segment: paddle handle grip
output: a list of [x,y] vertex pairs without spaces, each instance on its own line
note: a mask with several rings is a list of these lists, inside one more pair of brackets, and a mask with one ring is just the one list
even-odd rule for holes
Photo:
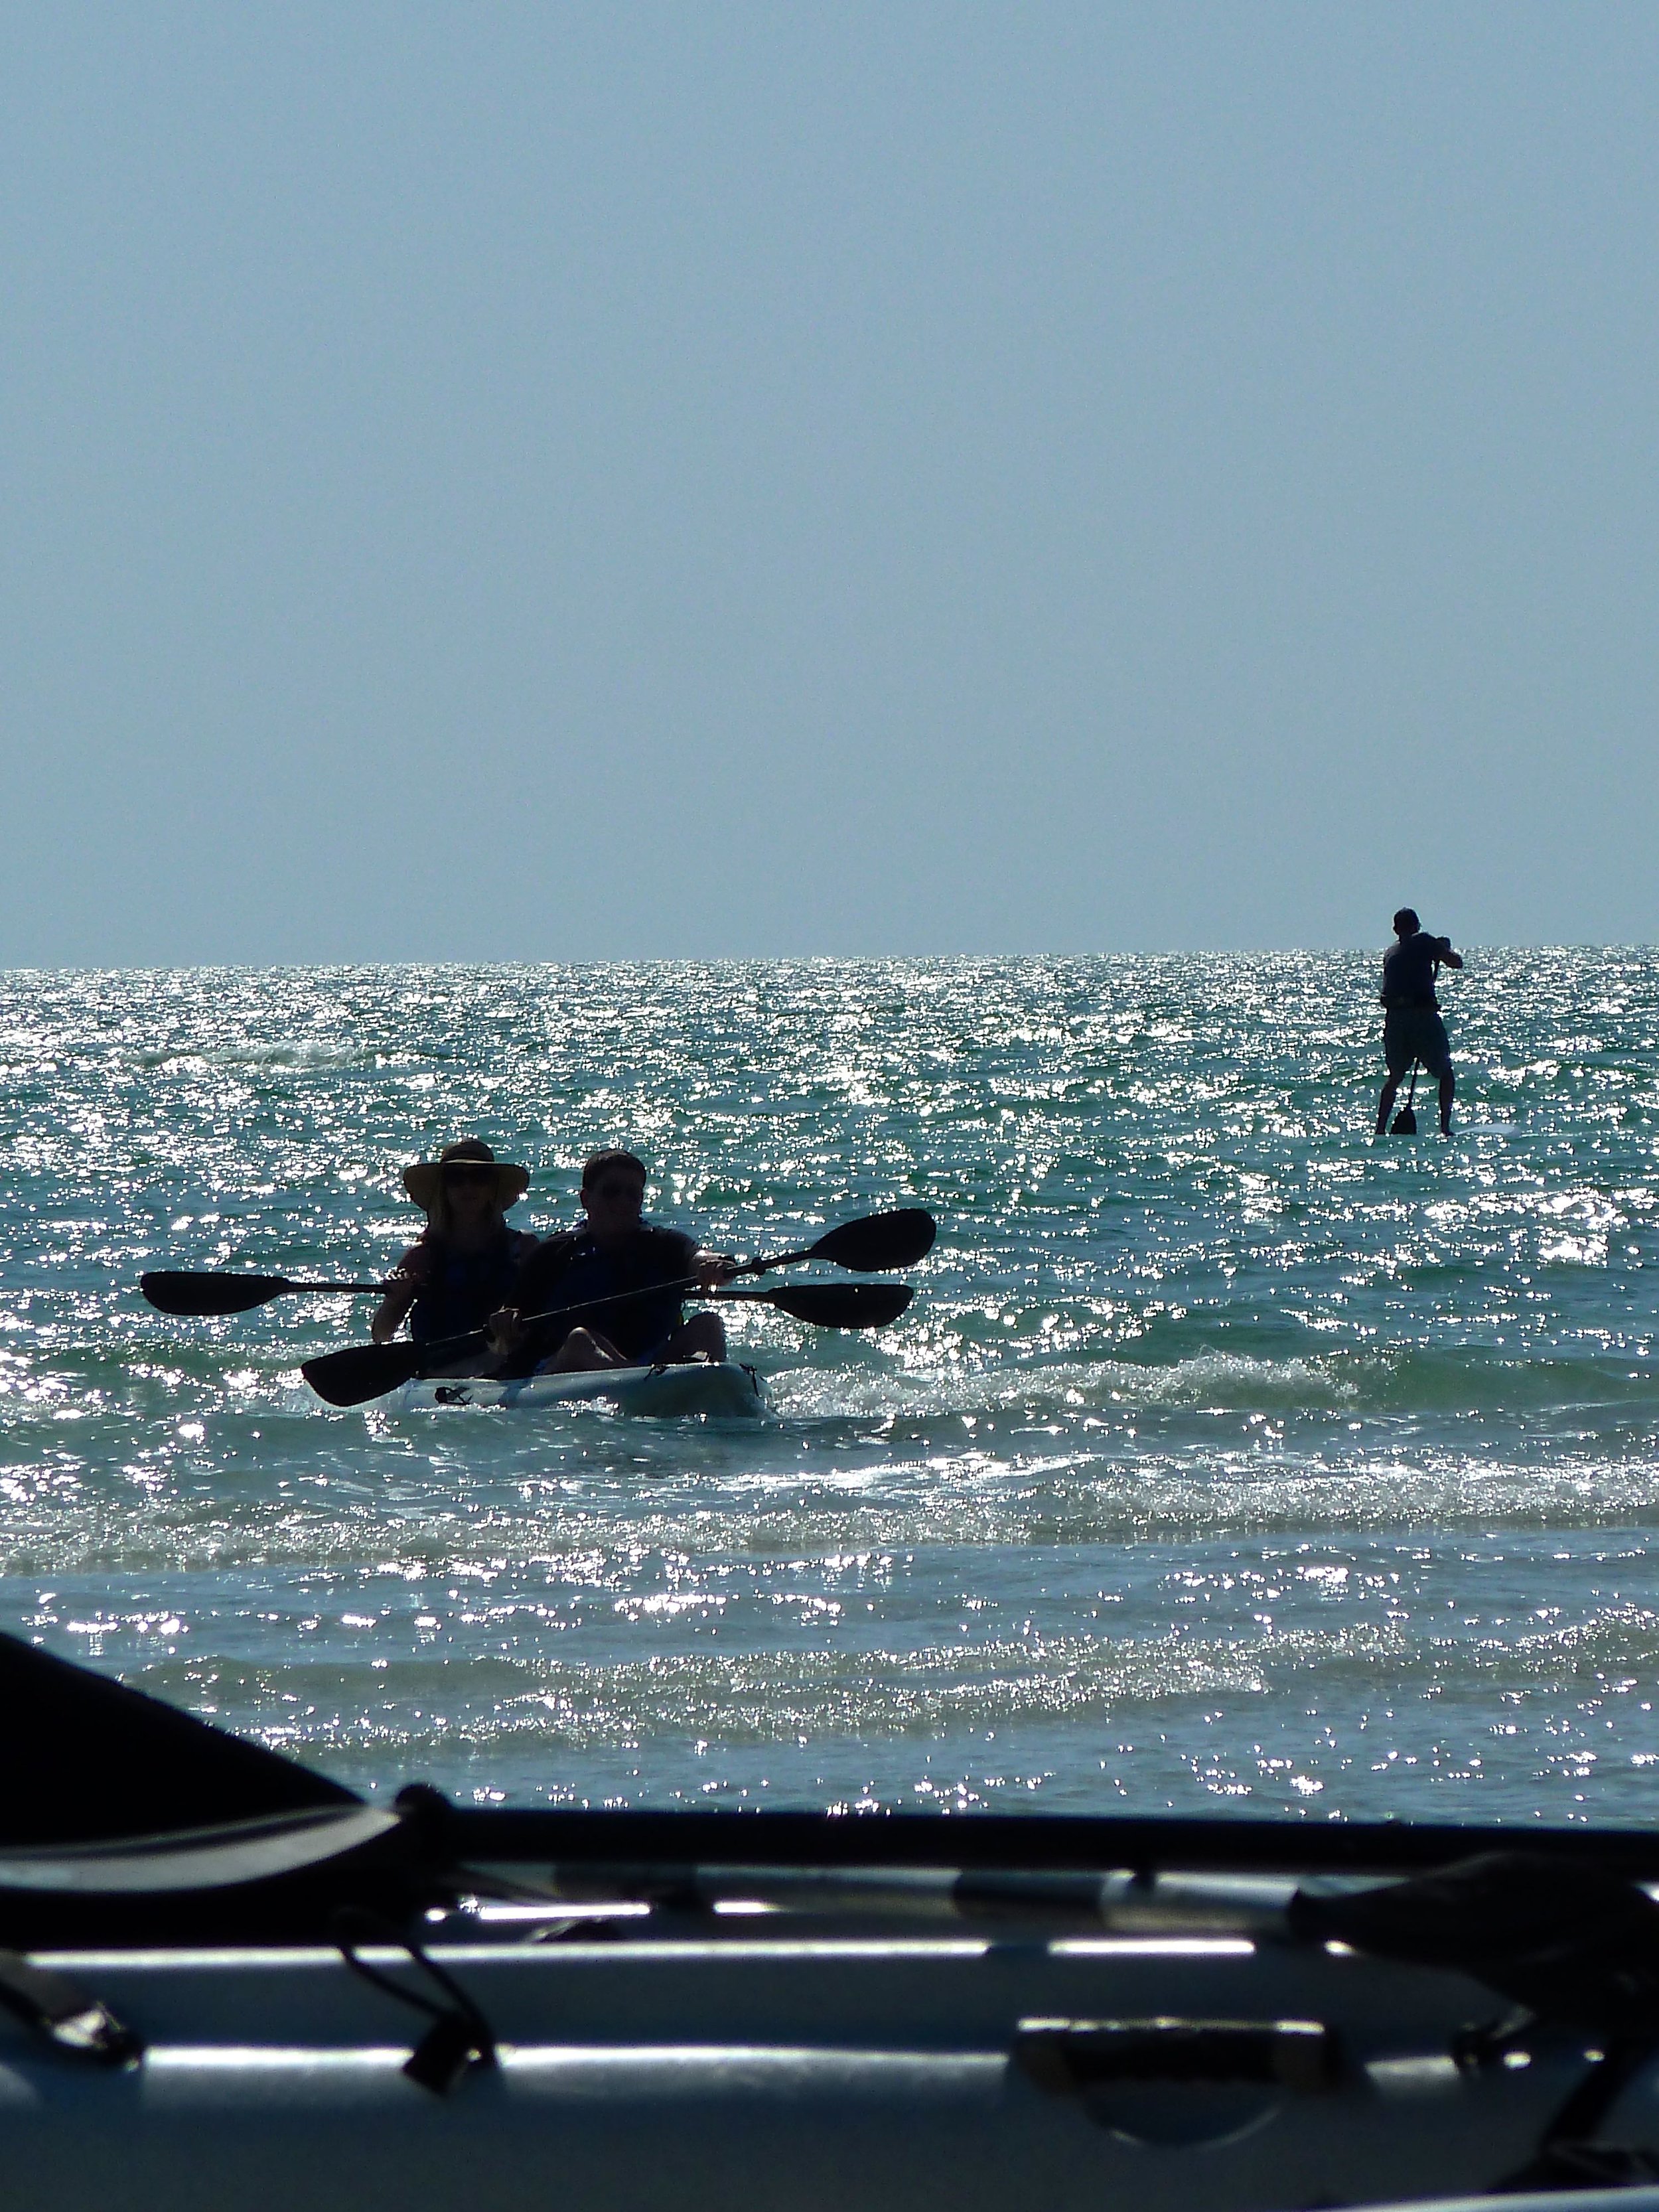
[[775,1269],[804,1262],[816,1256],[812,1247],[768,1257],[756,1257],[739,1265],[734,1271],[734,1276],[759,1275]]

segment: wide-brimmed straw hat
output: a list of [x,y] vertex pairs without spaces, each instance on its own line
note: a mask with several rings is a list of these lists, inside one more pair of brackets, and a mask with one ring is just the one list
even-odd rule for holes
[[404,1170],[403,1182],[411,1199],[428,1214],[438,1200],[445,1168],[452,1164],[487,1164],[495,1169],[497,1201],[503,1209],[514,1205],[526,1193],[530,1178],[528,1171],[520,1165],[497,1161],[490,1147],[482,1140],[471,1137],[445,1147],[436,1161],[421,1161]]

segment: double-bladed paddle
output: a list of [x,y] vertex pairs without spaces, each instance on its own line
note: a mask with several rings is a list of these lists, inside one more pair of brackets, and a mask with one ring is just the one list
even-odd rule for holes
[[933,1216],[922,1208],[901,1208],[854,1219],[830,1231],[809,1247],[767,1258],[754,1258],[735,1270],[737,1275],[757,1274],[811,1260],[827,1261],[852,1273],[878,1273],[914,1266],[926,1255],[935,1240],[938,1226]]
[[[349,1347],[304,1362],[301,1370],[312,1389],[331,1404],[344,1408],[368,1402],[426,1374],[485,1348],[489,1332],[481,1329],[443,1340]],[[847,1285],[808,1283],[757,1291],[717,1291],[706,1294],[716,1301],[764,1303],[814,1326],[847,1329],[877,1328],[890,1322],[908,1306],[914,1293],[909,1285]],[[698,1288],[695,1277],[521,1317],[526,1330],[568,1317],[573,1323],[599,1310]]]
[[385,1291],[387,1286],[384,1281],[351,1283],[295,1280],[281,1276],[210,1272],[151,1271],[140,1276],[139,1288],[146,1300],[162,1312],[176,1316],[225,1316],[252,1310],[284,1295],[301,1293],[362,1294]]
[[[934,1241],[937,1226],[932,1216],[921,1208],[904,1208],[858,1218],[831,1230],[810,1247],[769,1258],[750,1260],[736,1271],[738,1275],[758,1274],[811,1260],[822,1260],[856,1273],[876,1273],[912,1266],[924,1256]],[[386,1282],[324,1282],[291,1279],[283,1276],[219,1272],[152,1271],[140,1276],[140,1291],[154,1307],[173,1316],[219,1316],[250,1310],[288,1294],[383,1294]]]

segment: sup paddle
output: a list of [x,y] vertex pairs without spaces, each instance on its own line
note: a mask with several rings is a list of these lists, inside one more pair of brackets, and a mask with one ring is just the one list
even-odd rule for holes
[[1407,1101],[1396,1115],[1390,1125],[1389,1133],[1395,1135],[1416,1134],[1418,1127],[1414,1109],[1414,1093],[1419,1063],[1413,1059]]
[[[826,1261],[851,1272],[874,1273],[906,1267],[918,1262],[933,1245],[937,1231],[933,1216],[921,1208],[903,1208],[854,1219],[830,1231],[809,1247],[771,1257],[753,1259],[736,1269],[738,1275],[757,1274],[811,1260]],[[219,1316],[250,1310],[288,1294],[382,1294],[388,1286],[383,1282],[356,1283],[296,1280],[280,1276],[205,1271],[153,1271],[140,1276],[140,1291],[156,1309],[173,1316]]]
[[[349,1347],[301,1363],[301,1373],[313,1389],[329,1403],[344,1408],[368,1402],[428,1373],[433,1366],[443,1367],[486,1347],[489,1333],[481,1329],[443,1340]],[[886,1326],[905,1310],[915,1293],[908,1285],[801,1284],[766,1290],[708,1292],[712,1298],[769,1304],[814,1326],[847,1329]],[[574,1322],[599,1310],[698,1287],[694,1278],[521,1317],[526,1329],[567,1318]]]
[[152,1271],[140,1276],[141,1294],[154,1306],[168,1315],[196,1316],[222,1316],[250,1310],[283,1296],[299,1293],[364,1294],[385,1292],[385,1282],[326,1282],[296,1280],[280,1276],[212,1272]]
[[[1389,1133],[1396,1135],[1417,1134],[1418,1127],[1414,1109],[1414,1092],[1420,1061],[1414,1058],[1413,1061],[1407,1101],[1396,1115],[1390,1126]],[[1431,981],[1437,986],[1442,962],[1437,957],[1433,963]],[[1431,1012],[1437,1001],[1431,999],[1428,1004]]]

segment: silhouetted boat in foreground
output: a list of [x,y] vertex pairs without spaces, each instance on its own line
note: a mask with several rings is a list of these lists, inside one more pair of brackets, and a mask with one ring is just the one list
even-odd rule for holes
[[518,1811],[457,1807],[416,1786],[384,1810],[295,1763],[9,1638],[0,1642],[0,2164],[5,2203],[71,2212],[150,2206],[170,2212],[364,2212],[364,2207],[821,2212],[925,2205],[1279,2212],[1506,2191],[1502,2204],[1658,2206],[1659,2032],[1659,1837],[1375,1825],[790,1813]]

